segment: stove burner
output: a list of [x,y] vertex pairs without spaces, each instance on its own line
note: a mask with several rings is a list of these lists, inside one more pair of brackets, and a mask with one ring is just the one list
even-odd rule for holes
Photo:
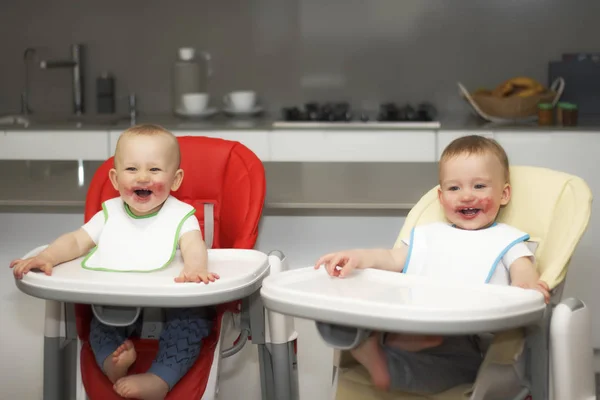
[[374,118],[367,112],[353,112],[347,102],[333,103],[329,102],[321,104],[316,102],[310,102],[305,104],[303,108],[295,107],[287,107],[282,109],[282,116],[284,121],[319,122],[349,122],[359,120],[363,122],[367,122],[371,120],[382,122],[430,122],[435,120],[437,116],[437,111],[434,106],[429,103],[420,103],[415,110],[410,104],[400,108],[394,103],[387,103],[381,104],[375,118]]
[[351,121],[354,115],[351,113],[349,104],[345,102],[337,103],[327,103],[321,104],[314,102],[306,103],[303,110],[297,107],[283,108],[283,118],[287,121],[311,121],[328,122]]

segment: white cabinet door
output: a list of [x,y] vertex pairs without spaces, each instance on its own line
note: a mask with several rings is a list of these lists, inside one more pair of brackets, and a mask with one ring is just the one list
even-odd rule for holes
[[270,139],[271,151],[270,161],[312,162],[435,162],[435,131],[424,130],[420,131],[393,130],[387,131],[339,131],[329,130],[325,131],[309,130],[272,130]]
[[9,160],[23,159],[28,160],[106,160],[109,155],[109,144],[108,131],[94,131],[76,130],[64,131],[56,130],[48,131],[21,130],[17,131],[6,131],[0,134],[0,159]]
[[[579,176],[587,182],[595,196],[599,196],[600,190],[600,132],[496,132],[495,137],[505,149],[512,165],[534,165],[559,170]],[[579,245],[570,265],[563,298],[572,297],[581,298],[591,309],[593,322],[593,343],[595,348],[600,348],[600,293],[597,288],[600,277],[600,253],[599,249],[600,239],[600,203],[596,200],[593,204],[591,221],[587,231]]]
[[[249,148],[252,151],[263,161],[269,161],[269,131],[249,130],[213,131],[206,130],[184,131],[174,130],[176,131],[172,131],[175,136],[202,136],[219,138],[233,141],[237,141]],[[111,155],[114,154],[117,141],[123,131],[111,131],[110,134],[109,147]]]
[[493,136],[505,149],[509,157],[510,164],[533,165],[557,169],[580,176],[588,181],[594,178],[598,170],[598,160],[600,153],[600,132],[572,132],[554,131],[536,132],[496,131]]
[[439,161],[441,155],[446,147],[454,140],[460,137],[471,135],[478,135],[490,138],[494,138],[494,133],[491,131],[477,131],[469,130],[465,131],[453,130],[446,131],[440,130],[438,132],[436,144],[436,161]]

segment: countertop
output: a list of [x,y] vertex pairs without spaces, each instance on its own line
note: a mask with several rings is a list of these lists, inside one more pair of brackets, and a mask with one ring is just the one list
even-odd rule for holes
[[[360,129],[358,130],[383,129],[391,130],[404,129],[400,127],[387,127],[383,128],[357,124],[351,127],[342,123],[332,124],[326,128],[294,127],[279,128],[272,125],[277,121],[277,115],[264,114],[256,117],[233,117],[223,114],[219,114],[203,119],[196,119],[177,117],[173,115],[142,115],[137,118],[137,123],[155,123],[173,131],[190,130],[202,130],[221,131],[234,130],[259,131],[300,129],[339,130]],[[448,115],[440,117],[440,128],[405,128],[412,129],[447,130],[451,131],[462,130],[496,130],[557,131],[600,131],[600,116],[593,118],[580,118],[578,126],[574,127],[550,126],[539,127],[536,122],[520,122],[500,124],[487,122],[473,115],[463,114],[459,115]],[[32,122],[29,126],[17,125],[0,125],[0,130],[118,130],[124,130],[131,125],[127,116],[87,116],[80,118],[68,116],[61,118],[56,116],[32,115]]]
[[[265,213],[286,213],[311,210],[348,211],[356,210],[371,211],[405,211],[411,209],[424,193],[437,184],[437,163],[285,163],[267,162],[265,166],[267,185]],[[55,161],[18,161],[0,161],[0,212],[25,211],[51,212],[56,211],[82,212],[89,183],[100,162]]]
[[460,116],[448,116],[441,119],[441,125],[440,130],[454,131],[458,130],[467,131],[471,130],[512,131],[526,131],[530,132],[541,131],[589,131],[600,132],[600,115],[592,118],[588,117],[580,118],[576,127],[566,127],[554,125],[550,126],[539,126],[537,121],[529,122],[499,123],[492,123],[475,116],[462,115]]

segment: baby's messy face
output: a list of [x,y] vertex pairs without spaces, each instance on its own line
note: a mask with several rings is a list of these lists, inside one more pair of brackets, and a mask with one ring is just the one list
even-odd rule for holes
[[510,185],[506,183],[503,170],[500,162],[493,154],[471,155],[464,154],[454,157],[443,162],[440,168],[440,182],[439,199],[448,221],[460,228],[471,230],[481,229],[490,226],[495,220],[501,206],[507,204],[510,198]]
[[141,216],[150,214],[159,210],[168,197],[171,191],[178,188],[182,178],[182,171],[178,169],[177,153],[173,142],[165,135],[146,136],[140,135],[123,138],[119,146],[118,152],[115,156],[115,167],[114,174],[111,170],[111,180],[124,201],[135,215]]

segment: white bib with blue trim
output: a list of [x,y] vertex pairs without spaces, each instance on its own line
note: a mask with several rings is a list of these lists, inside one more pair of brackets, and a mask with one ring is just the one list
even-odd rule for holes
[[120,197],[110,199],[102,204],[106,220],[105,224],[96,246],[82,262],[82,267],[89,269],[119,272],[148,272],[164,268],[173,260],[177,247],[180,228],[185,220],[195,213],[195,208],[181,201],[170,195],[157,214],[149,217],[153,219],[151,223],[143,228],[133,223],[134,218],[128,214],[123,201]]
[[415,227],[411,233],[408,255],[403,273],[425,276],[440,280],[464,283],[488,283],[492,277],[502,258],[511,247],[529,239],[529,235],[509,225],[498,223],[488,228],[479,230],[463,230],[444,223],[439,222]]

